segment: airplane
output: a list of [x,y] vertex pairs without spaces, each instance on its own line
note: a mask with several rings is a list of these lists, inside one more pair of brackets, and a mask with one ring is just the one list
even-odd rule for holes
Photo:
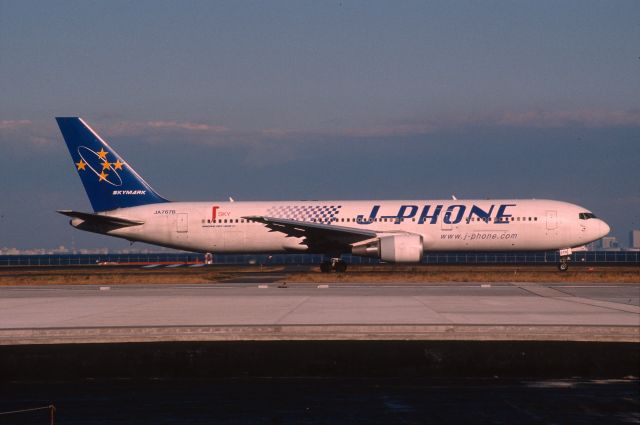
[[94,212],[63,210],[57,212],[71,218],[70,225],[81,230],[188,251],[210,254],[223,253],[267,254],[284,253],[322,253],[326,259],[320,266],[322,272],[345,272],[348,265],[340,258],[344,254],[371,257],[392,263],[419,263],[425,251],[559,251],[559,271],[566,271],[573,249],[601,238],[609,233],[610,227],[590,211],[578,205],[556,200],[512,199],[461,200],[456,198],[436,200],[386,200],[272,201],[250,202],[231,201],[193,202],[173,202],[161,196],[112,148],[80,117],[57,117],[57,122]]

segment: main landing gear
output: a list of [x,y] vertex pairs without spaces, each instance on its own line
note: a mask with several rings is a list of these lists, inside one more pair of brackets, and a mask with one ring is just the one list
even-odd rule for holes
[[347,264],[342,260],[338,258],[332,258],[331,260],[322,262],[320,265],[320,271],[323,273],[329,273],[333,270],[337,273],[341,273],[346,272],[347,268]]

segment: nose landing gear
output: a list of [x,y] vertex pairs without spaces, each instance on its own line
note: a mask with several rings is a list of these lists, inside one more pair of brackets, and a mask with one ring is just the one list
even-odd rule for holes
[[562,258],[560,262],[558,265],[558,270],[562,272],[563,272],[567,271],[569,267],[568,262],[566,259],[562,260]]
[[560,258],[560,262],[558,265],[558,270],[562,272],[566,272],[568,270],[569,266],[568,262],[569,262],[571,258],[570,257],[573,251],[569,248],[565,249],[563,249],[559,250]]

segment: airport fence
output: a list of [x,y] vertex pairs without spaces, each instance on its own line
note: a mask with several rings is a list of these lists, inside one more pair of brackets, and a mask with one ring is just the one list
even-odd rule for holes
[[[71,254],[33,255],[0,255],[0,266],[80,266],[116,264],[125,265],[174,264],[204,264],[204,255],[188,253],[152,253],[149,254]],[[559,262],[559,254],[555,251],[545,252],[429,252],[423,256],[422,264],[483,264],[487,265],[514,264],[533,265]],[[214,254],[214,264],[231,265],[307,265],[319,264],[325,259],[322,255],[306,254],[249,255]],[[585,264],[640,265],[640,251],[583,251],[572,254],[572,262]],[[350,264],[381,264],[380,260],[372,258],[346,255],[342,259]]]

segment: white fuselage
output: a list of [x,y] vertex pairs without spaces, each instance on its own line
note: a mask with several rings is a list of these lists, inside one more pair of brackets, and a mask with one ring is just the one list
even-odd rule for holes
[[[609,227],[602,220],[595,218],[584,218],[580,215],[589,211],[583,207],[565,202],[548,200],[402,200],[398,201],[289,201],[267,202],[171,202],[118,209],[101,214],[145,222],[141,225],[122,228],[105,232],[110,235],[189,251],[219,253],[271,253],[308,251],[303,238],[291,237],[281,232],[269,230],[266,225],[242,217],[261,216],[324,224],[331,226],[372,231],[382,234],[395,233],[421,234],[424,251],[471,251],[550,250],[577,247],[598,239],[608,233]],[[82,220],[74,219],[72,225],[79,225]]]

